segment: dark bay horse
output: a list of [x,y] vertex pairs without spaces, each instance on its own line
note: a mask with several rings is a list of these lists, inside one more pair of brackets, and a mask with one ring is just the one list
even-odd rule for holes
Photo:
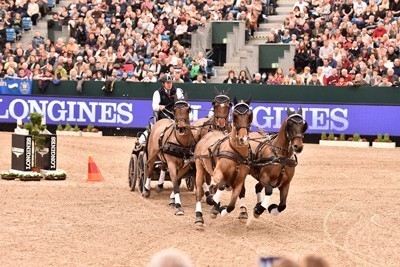
[[180,100],[174,104],[174,120],[168,119],[162,119],[156,122],[153,126],[148,140],[147,149],[149,159],[148,162],[148,175],[144,189],[143,197],[150,197],[150,183],[153,175],[155,162],[157,157],[162,161],[164,170],[168,168],[171,181],[173,184],[173,191],[171,194],[171,202],[175,203],[176,210],[175,215],[183,215],[184,211],[181,204],[179,192],[180,192],[179,187],[181,178],[186,172],[190,165],[187,161],[191,156],[195,145],[195,141],[190,128],[189,114],[191,110],[189,105],[186,101]]
[[[270,214],[276,215],[283,211],[286,207],[287,198],[291,181],[294,175],[297,164],[297,158],[295,153],[301,153],[303,149],[303,140],[304,134],[307,129],[307,122],[303,119],[301,107],[297,112],[287,108],[287,116],[281,126],[278,134],[272,136],[254,132],[250,133],[250,143],[253,154],[252,166],[250,174],[259,181],[256,186],[257,199],[257,203],[253,210],[253,214],[257,219],[267,208]],[[279,205],[274,204],[268,205],[269,200],[274,188],[279,188],[280,194],[280,201]],[[265,197],[262,199],[261,191],[265,187]],[[244,195],[239,196],[244,198]]]
[[223,92],[218,92],[218,95],[214,99],[212,103],[214,115],[209,118],[202,118],[197,120],[192,123],[192,130],[197,143],[204,135],[210,131],[214,130],[218,130],[224,132],[230,132],[231,128],[229,122],[229,114],[232,104],[228,95]]
[[[194,154],[196,166],[196,216],[195,225],[201,228],[204,223],[201,205],[201,199],[204,194],[202,186],[207,176],[212,176],[217,186],[213,186],[216,190],[215,194],[210,194],[207,198],[207,203],[213,206],[211,210],[212,218],[216,218],[217,214],[225,215],[235,209],[236,201],[242,189],[246,177],[250,170],[249,164],[250,148],[248,137],[250,126],[252,122],[253,114],[249,106],[250,100],[238,102],[235,97],[234,102],[234,107],[232,113],[232,130],[228,136],[220,131],[212,131],[208,133],[197,143]],[[232,188],[231,199],[228,206],[220,206],[220,198],[223,191],[228,184]]]

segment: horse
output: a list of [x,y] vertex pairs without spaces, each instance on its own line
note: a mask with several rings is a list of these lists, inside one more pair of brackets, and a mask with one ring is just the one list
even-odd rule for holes
[[147,166],[148,170],[148,176],[144,187],[143,196],[147,198],[150,196],[150,183],[154,173],[155,161],[157,157],[162,161],[164,172],[167,166],[169,172],[170,178],[173,185],[173,191],[170,197],[170,205],[174,205],[176,209],[175,215],[184,215],[184,211],[180,200],[179,189],[181,178],[191,165],[187,162],[191,157],[195,142],[190,126],[189,114],[191,109],[188,103],[184,100],[180,100],[174,103],[174,120],[168,119],[162,119],[158,121],[153,125],[152,130],[148,139],[147,150],[149,157]]
[[228,95],[224,91],[220,92],[217,91],[217,94],[214,99],[212,103],[214,114],[209,118],[202,118],[197,120],[192,123],[193,134],[197,143],[204,135],[210,131],[214,130],[218,130],[224,132],[230,132],[231,128],[229,122],[229,114],[232,104]]
[[[250,154],[250,148],[248,136],[253,117],[253,114],[250,108],[250,99],[238,102],[234,97],[234,105],[232,113],[232,130],[229,135],[219,131],[212,131],[206,134],[197,144],[195,148],[194,155],[196,170],[196,197],[195,224],[200,230],[204,223],[201,204],[201,200],[204,193],[202,186],[207,178],[213,176],[215,184],[213,194],[207,195],[207,203],[213,206],[211,210],[211,217],[216,218],[219,212],[223,216],[234,210],[237,199],[242,189],[246,177],[250,170],[249,164]],[[220,198],[223,191],[228,184],[232,189],[230,203],[226,206],[220,206]]]
[[[253,210],[253,217],[258,218],[267,208],[270,214],[276,215],[285,210],[290,184],[295,172],[295,168],[298,163],[296,154],[302,153],[303,147],[303,138],[308,126],[302,115],[302,108],[300,107],[297,112],[287,108],[287,116],[282,124],[278,133],[274,135],[265,135],[258,132],[254,132],[250,133],[250,144],[252,151],[252,166],[250,172],[251,175],[258,180],[255,189],[257,196],[257,203]],[[278,188],[280,192],[280,200],[279,205],[274,204],[268,205],[269,200],[274,188]],[[265,198],[262,199],[261,191],[265,187]],[[244,198],[244,192],[242,192],[240,198]]]

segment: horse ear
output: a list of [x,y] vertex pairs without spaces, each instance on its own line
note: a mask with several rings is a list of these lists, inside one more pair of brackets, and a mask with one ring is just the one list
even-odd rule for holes
[[300,106],[297,113],[302,116],[303,116],[303,114],[302,107]]
[[250,105],[252,99],[251,96],[249,97],[248,98],[245,102],[247,105]]
[[233,100],[234,105],[236,105],[238,102],[237,98],[235,96]]
[[289,107],[287,107],[287,116],[289,116],[295,113],[296,112]]

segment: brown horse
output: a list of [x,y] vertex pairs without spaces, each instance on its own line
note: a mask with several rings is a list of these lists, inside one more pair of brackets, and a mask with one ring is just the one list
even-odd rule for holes
[[[225,215],[233,210],[244,183],[246,177],[250,170],[249,163],[250,148],[248,140],[249,129],[252,122],[253,114],[249,106],[250,100],[238,102],[235,97],[234,102],[234,107],[232,113],[233,120],[231,133],[227,135],[219,131],[213,131],[208,133],[197,143],[194,154],[196,166],[196,218],[195,223],[197,227],[202,227],[204,223],[201,206],[201,199],[204,193],[202,186],[206,178],[212,175],[218,189],[214,195],[210,194],[207,198],[208,204],[213,205],[211,212],[212,218],[216,218],[217,214]],[[230,203],[226,206],[220,207],[220,198],[223,191],[228,184],[232,189],[232,191]]]
[[174,103],[174,120],[166,119],[162,119],[156,122],[152,128],[150,135],[148,139],[147,150],[149,158],[148,163],[148,176],[144,188],[143,197],[150,197],[150,183],[153,175],[155,162],[157,157],[162,161],[164,170],[168,168],[170,178],[173,184],[173,191],[171,194],[171,203],[174,203],[176,208],[176,215],[183,215],[184,211],[181,204],[179,192],[179,187],[181,178],[191,165],[187,161],[191,156],[195,143],[190,127],[189,114],[191,109],[189,105],[186,101],[181,100]]
[[[256,187],[257,199],[257,203],[253,210],[253,214],[257,219],[267,208],[270,214],[277,215],[285,209],[290,183],[294,175],[297,164],[297,158],[295,153],[301,153],[303,149],[303,142],[304,134],[307,129],[307,123],[302,116],[302,111],[301,107],[297,112],[288,108],[287,111],[287,116],[281,126],[278,134],[272,136],[267,134],[267,136],[254,132],[250,134],[250,143],[253,154],[252,166],[250,174],[259,181]],[[273,188],[279,188],[280,194],[280,201],[279,205],[274,204],[268,205],[269,199],[272,194]],[[265,187],[265,198],[262,200],[261,191]],[[242,193],[240,197],[245,197]]]
[[195,139],[197,143],[204,135],[210,131],[214,130],[218,130],[224,132],[230,132],[231,128],[229,124],[229,114],[232,104],[228,95],[223,92],[218,92],[218,95],[214,99],[212,103],[214,114],[209,118],[203,118],[199,119],[192,123],[193,134]]

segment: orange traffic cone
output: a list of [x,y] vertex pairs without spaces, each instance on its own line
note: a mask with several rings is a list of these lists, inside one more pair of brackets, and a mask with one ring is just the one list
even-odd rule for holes
[[91,155],[89,155],[88,166],[88,177],[87,182],[103,182],[104,180],[104,179],[98,167],[94,161]]

